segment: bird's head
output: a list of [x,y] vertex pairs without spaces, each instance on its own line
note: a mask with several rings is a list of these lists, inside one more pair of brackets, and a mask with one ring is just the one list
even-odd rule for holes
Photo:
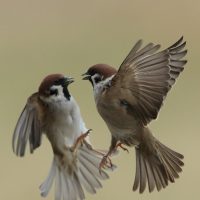
[[116,75],[117,70],[114,68],[108,65],[104,64],[97,64],[92,66],[91,66],[86,73],[85,73],[81,76],[85,76],[83,78],[83,80],[89,80],[92,84],[93,86],[106,79],[114,75],[115,73]]
[[70,100],[70,94],[68,90],[68,85],[75,81],[74,80],[74,79],[70,77],[65,76],[62,74],[53,74],[46,76],[41,83],[38,90],[40,96],[44,101],[49,102],[65,100]]

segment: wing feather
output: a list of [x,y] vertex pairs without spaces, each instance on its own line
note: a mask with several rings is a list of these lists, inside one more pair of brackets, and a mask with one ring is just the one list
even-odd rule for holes
[[12,145],[14,153],[18,156],[24,156],[26,148],[29,139],[30,152],[33,153],[33,152],[36,148],[40,146],[41,142],[41,136],[42,134],[40,122],[38,117],[37,100],[37,92],[30,97],[29,98],[19,118],[17,123],[13,134]]
[[[120,96],[127,101],[132,108],[136,112],[135,117],[139,116],[139,120],[146,126],[151,120],[156,119],[159,111],[168,92],[169,91],[179,75],[184,69],[184,65],[188,62],[186,60],[182,60],[187,53],[187,50],[183,50],[187,42],[183,42],[183,36],[178,41],[166,49],[158,52],[160,45],[155,45],[152,43],[147,44],[145,47],[141,48],[143,42],[140,40],[136,43],[126,58],[121,65],[118,71],[112,80],[110,91],[112,90],[116,90],[121,92]],[[123,90],[119,90],[120,87]]]

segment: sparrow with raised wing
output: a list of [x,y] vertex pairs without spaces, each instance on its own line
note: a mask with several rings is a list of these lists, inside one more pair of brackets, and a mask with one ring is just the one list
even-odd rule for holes
[[53,74],[44,78],[44,79],[40,85],[38,91],[29,97],[15,128],[13,136],[13,151],[18,156],[24,156],[27,144],[29,143],[31,153],[41,145],[42,134],[45,134],[50,142],[53,150],[54,156],[51,168],[48,176],[40,187],[41,194],[44,198],[48,193],[55,179],[55,200],[70,200],[85,199],[84,188],[89,192],[93,194],[96,193],[96,189],[103,187],[100,181],[109,178],[106,172],[99,174],[99,164],[103,156],[102,153],[93,149],[90,143],[88,134],[90,130],[87,129],[84,123],[80,113],[79,107],[74,99],[69,92],[68,85],[73,82],[73,78],[58,74]]
[[184,164],[182,161],[183,156],[163,144],[154,137],[148,126],[152,119],[156,119],[159,111],[167,94],[175,82],[176,79],[183,70],[187,61],[182,59],[188,51],[184,49],[186,43],[181,37],[175,44],[164,50],[158,51],[161,46],[150,43],[142,47],[142,41],[140,40],[136,43],[117,71],[116,69],[106,64],[98,64],[91,66],[85,74],[83,79],[90,81],[93,87],[94,98],[98,112],[104,120],[111,133],[111,144],[108,153],[102,160],[100,166],[100,170],[106,164],[108,158],[119,146],[126,150],[128,150],[122,145],[135,146],[136,158],[136,168],[135,179],[133,187],[134,191],[138,189],[140,193],[143,193],[148,182],[149,193],[153,191],[156,186],[158,191],[167,186],[169,182],[173,182],[178,178]]

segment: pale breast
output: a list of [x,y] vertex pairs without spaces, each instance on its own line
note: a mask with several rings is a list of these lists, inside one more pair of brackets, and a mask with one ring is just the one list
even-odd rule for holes
[[57,144],[55,145],[61,145],[61,144],[69,146],[72,146],[75,142],[78,136],[80,136],[82,132],[83,127],[82,126],[82,118],[81,118],[79,109],[75,102],[72,100],[68,101],[56,103],[54,107],[51,106],[51,109],[48,110],[48,114],[45,121],[46,126],[45,127],[45,131],[48,137],[51,141],[52,142],[56,142]]

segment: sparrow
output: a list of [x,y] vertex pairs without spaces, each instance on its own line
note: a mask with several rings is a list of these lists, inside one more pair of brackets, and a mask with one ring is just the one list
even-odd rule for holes
[[98,112],[105,122],[111,134],[111,144],[108,152],[102,160],[100,166],[100,170],[107,162],[108,158],[118,147],[122,147],[122,149],[127,150],[124,145],[130,147],[134,146],[136,154],[136,167],[135,180],[133,186],[133,191],[139,189],[139,193],[143,193],[147,184],[150,193],[156,188],[159,191],[167,186],[169,182],[173,182],[178,178],[184,164],[182,160],[184,156],[161,143],[152,133],[148,126],[149,123],[156,118],[165,98],[181,72],[182,72],[187,61],[182,59],[187,54],[187,50],[183,50],[186,44],[181,37],[178,41],[165,50],[159,51],[160,46],[150,43],[142,47],[142,40],[139,40],[133,47],[130,52],[120,66],[118,70],[106,64],[97,64],[90,67],[87,72],[83,74],[83,80],[89,80],[93,87],[94,98]]
[[26,146],[29,142],[30,152],[33,153],[41,144],[42,135],[45,134],[51,144],[54,156],[48,176],[41,186],[40,185],[41,196],[46,197],[55,179],[55,200],[70,200],[85,199],[84,188],[90,193],[94,194],[98,188],[102,187],[100,180],[108,179],[109,177],[105,171],[99,175],[99,164],[104,154],[99,151],[97,151],[92,147],[88,135],[91,129],[87,129],[81,115],[79,107],[75,100],[69,92],[68,87],[74,80],[70,77],[59,74],[51,74],[44,78],[39,87],[38,91],[29,97],[16,125],[13,136],[12,144],[13,150],[16,155],[21,157],[25,155]]

